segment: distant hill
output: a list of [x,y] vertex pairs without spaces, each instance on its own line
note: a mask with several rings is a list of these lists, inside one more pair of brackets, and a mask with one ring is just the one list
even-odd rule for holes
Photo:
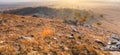
[[44,17],[47,18],[58,18],[66,20],[76,21],[75,22],[80,20],[81,19],[85,19],[85,22],[90,23],[97,23],[102,17],[99,16],[101,15],[98,15],[92,12],[93,11],[80,10],[76,9],[64,8],[58,8],[60,9],[55,8],[43,7],[29,7],[25,8],[12,10],[4,11],[4,13],[14,14],[28,16]]

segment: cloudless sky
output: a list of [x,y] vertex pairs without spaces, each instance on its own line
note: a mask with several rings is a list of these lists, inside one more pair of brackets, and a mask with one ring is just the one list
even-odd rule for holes
[[33,1],[35,0],[0,0],[0,2],[24,2]]
[[[56,1],[54,0],[0,0],[0,2],[23,2],[36,1]],[[120,0],[55,0],[58,1],[117,1],[115,2],[119,1],[120,1]]]

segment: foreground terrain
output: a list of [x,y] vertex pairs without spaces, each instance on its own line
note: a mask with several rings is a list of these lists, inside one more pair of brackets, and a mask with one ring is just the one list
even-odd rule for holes
[[28,16],[22,16],[6,14],[0,14],[0,33],[0,55],[110,55],[109,51],[104,51],[106,50],[105,47],[107,46],[108,38],[113,37],[111,36],[116,36],[117,34],[103,29],[101,28],[96,27],[88,24],[76,25],[78,26],[71,24],[65,23],[64,20],[58,19],[39,18]]

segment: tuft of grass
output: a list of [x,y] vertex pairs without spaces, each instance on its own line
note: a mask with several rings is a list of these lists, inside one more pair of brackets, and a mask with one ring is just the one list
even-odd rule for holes
[[80,12],[75,12],[74,17],[73,17],[76,22],[76,24],[81,23],[86,21],[87,17],[87,14],[85,17],[84,15],[82,16]]

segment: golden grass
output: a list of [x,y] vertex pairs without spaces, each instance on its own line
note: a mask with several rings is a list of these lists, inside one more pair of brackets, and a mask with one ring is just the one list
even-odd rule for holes
[[[101,37],[102,36],[92,35],[93,34],[95,34],[93,30],[93,32],[89,31],[90,30],[81,26],[77,28],[81,28],[77,30],[84,33],[81,35],[77,33],[74,33],[74,39],[70,39],[68,38],[68,34],[70,34],[72,30],[70,27],[71,27],[71,25],[67,25],[61,22],[55,21],[57,22],[49,22],[52,20],[44,19],[46,20],[40,19],[33,19],[32,17],[27,19],[25,16],[24,20],[25,18],[24,22],[20,22],[23,21],[22,18],[16,18],[16,16],[14,17],[17,19],[11,19],[11,24],[15,24],[12,27],[8,26],[9,24],[9,22],[4,23],[6,24],[6,25],[1,27],[0,26],[1,31],[0,36],[1,36],[0,40],[2,41],[3,39],[3,43],[0,43],[0,55],[49,55],[47,54],[54,55],[91,55],[89,54],[94,55],[105,55],[104,51],[100,49],[102,47],[98,45],[100,44],[92,43],[93,40],[94,42],[94,39],[101,39],[99,40],[104,41],[105,38]],[[17,24],[24,24],[24,27],[15,27],[17,26],[19,25]],[[31,40],[27,39],[26,38],[26,37],[31,38],[32,38]],[[31,20],[36,21],[34,22],[30,22]],[[5,18],[8,18],[7,14]],[[11,31],[6,31],[6,30],[10,30]],[[89,33],[90,33],[92,34],[90,35]],[[15,21],[18,20],[20,21]],[[56,31],[57,33],[54,32]],[[22,36],[24,37],[19,37]],[[110,55],[109,53],[108,55]],[[38,25],[39,24],[41,25]]]

